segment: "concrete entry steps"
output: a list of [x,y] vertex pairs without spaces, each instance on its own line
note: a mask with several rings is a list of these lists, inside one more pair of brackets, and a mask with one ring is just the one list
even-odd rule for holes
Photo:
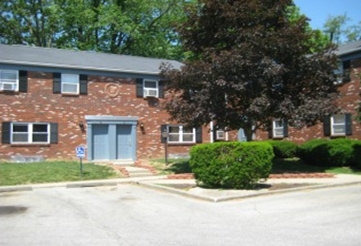
[[125,168],[128,173],[128,176],[131,177],[138,177],[153,176],[154,174],[148,169],[140,167],[130,166],[126,166]]
[[142,165],[141,162],[111,162],[111,167],[120,172],[127,177],[133,178],[134,177],[142,177],[153,176],[156,174],[155,170],[151,167],[147,165]]

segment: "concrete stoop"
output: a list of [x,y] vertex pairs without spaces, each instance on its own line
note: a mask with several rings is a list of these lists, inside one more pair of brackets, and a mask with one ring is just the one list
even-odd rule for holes
[[125,167],[124,167],[128,173],[128,176],[131,177],[142,177],[153,176],[154,174],[149,170],[145,168],[133,166],[127,166]]
[[124,176],[133,178],[134,177],[145,177],[152,176],[156,174],[156,172],[152,167],[145,165],[143,165],[139,162],[112,162],[111,165],[112,168],[122,173]]

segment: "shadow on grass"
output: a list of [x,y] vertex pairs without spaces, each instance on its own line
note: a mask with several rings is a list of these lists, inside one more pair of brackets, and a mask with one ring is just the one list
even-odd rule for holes
[[[318,166],[307,165],[305,162],[300,159],[296,158],[283,159],[279,158],[275,158],[272,162],[271,174],[296,173],[325,173],[354,174],[361,174],[361,169],[356,168],[352,167],[327,167],[322,165]],[[169,166],[165,168],[165,170],[176,174],[188,173],[192,173],[192,169],[189,165],[189,160],[181,160],[172,162]]]
[[192,171],[189,165],[189,161],[188,160],[184,160],[184,161],[175,162],[170,165],[170,166],[165,169],[168,171],[170,171],[176,174],[189,173],[193,172]]
[[271,174],[294,173],[323,173],[348,174],[361,174],[361,170],[357,168],[353,167],[337,167],[323,166],[321,162],[319,166],[314,166],[305,164],[305,162],[298,158],[284,159],[275,158],[272,162],[272,167]]
[[307,165],[300,159],[294,158],[290,159],[286,159],[274,158],[272,162],[272,168],[271,172],[272,174],[293,173],[308,173],[321,172],[325,172],[327,168],[325,167]]

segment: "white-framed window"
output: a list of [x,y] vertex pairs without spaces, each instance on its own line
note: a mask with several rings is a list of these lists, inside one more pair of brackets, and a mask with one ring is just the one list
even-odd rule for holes
[[275,138],[283,138],[284,136],[284,122],[283,120],[275,119],[277,120],[273,120],[272,131],[272,137]]
[[43,144],[46,143],[50,143],[50,124],[48,123],[11,123],[11,143],[22,143],[35,144],[39,143]]
[[169,135],[168,136],[168,143],[195,143],[196,141],[196,132],[195,128],[191,128],[191,129],[176,125],[169,125],[167,130],[168,130]]
[[77,74],[61,74],[61,92],[65,94],[79,94],[79,86],[80,88],[79,81],[79,75]]
[[158,81],[154,80],[150,80],[146,79],[143,82],[143,91],[144,97],[159,97],[159,85]]
[[225,134],[226,136],[226,134],[224,130],[217,130],[216,133],[216,140],[225,140],[226,138]]
[[344,114],[337,114],[331,116],[331,135],[335,136],[336,135],[346,135],[346,115]]
[[334,84],[341,84],[350,80],[350,75],[348,69],[349,71],[350,65],[350,60],[345,60],[343,61],[338,61],[338,67],[335,71],[334,69],[334,73],[336,76],[336,81],[334,81]]
[[0,91],[18,91],[19,79],[19,72],[16,70],[0,70]]
[[344,62],[340,61],[338,63],[338,67],[335,71],[334,69],[334,73],[336,76],[336,82],[335,80],[334,84],[338,84],[342,83],[343,79],[343,75],[344,71],[343,67],[343,63]]

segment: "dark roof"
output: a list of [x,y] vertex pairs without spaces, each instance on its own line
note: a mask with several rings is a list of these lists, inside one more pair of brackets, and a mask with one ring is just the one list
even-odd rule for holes
[[148,74],[155,75],[160,73],[159,67],[163,62],[167,62],[177,69],[181,67],[182,63],[172,60],[150,58],[135,56],[111,54],[86,51],[59,49],[17,45],[4,45],[0,44],[0,63],[4,64],[19,65],[25,65],[47,67],[66,68],[92,70],[112,72],[119,72],[141,74]]
[[340,45],[336,51],[337,52],[335,52],[337,56],[342,56],[350,54],[355,53],[361,52],[361,41],[357,41],[355,42],[349,43],[344,45]]

